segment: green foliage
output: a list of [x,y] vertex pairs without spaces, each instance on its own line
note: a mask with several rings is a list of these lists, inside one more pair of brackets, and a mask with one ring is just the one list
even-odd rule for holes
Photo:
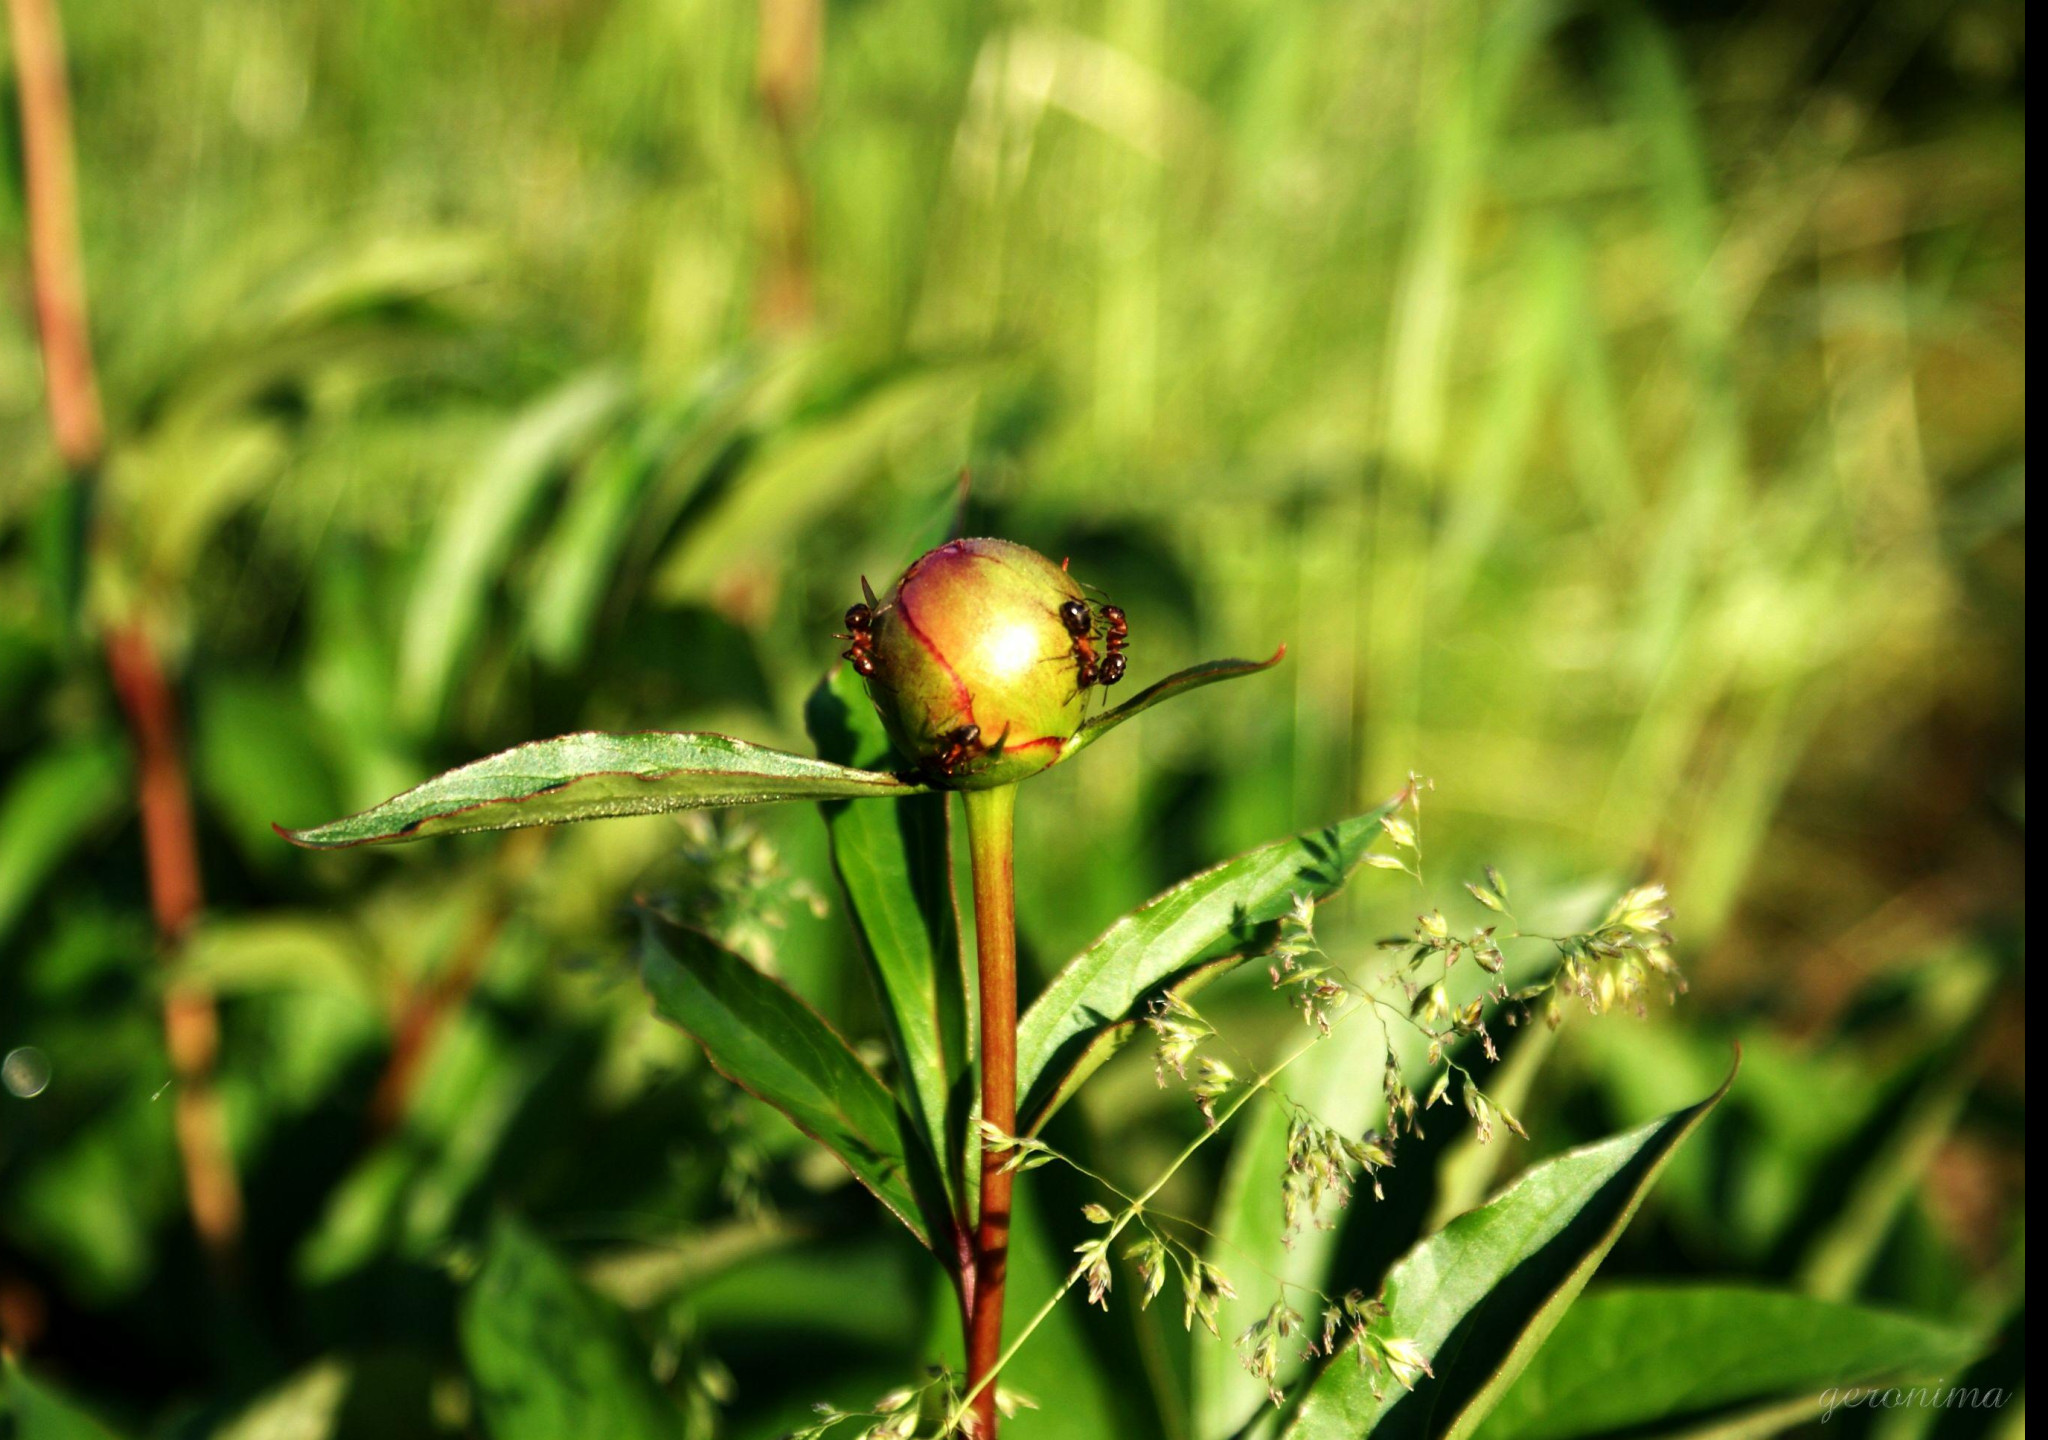
[[1726,1082],[1711,1098],[1651,1124],[1535,1166],[1493,1201],[1460,1217],[1412,1250],[1388,1272],[1377,1317],[1359,1341],[1358,1363],[1336,1356],[1309,1388],[1287,1435],[1291,1440],[1363,1435],[1463,1437],[1472,1434],[1549,1336],[1628,1223],[1669,1157],[1727,1091]]
[[26,1374],[11,1357],[0,1359],[0,1417],[11,1419],[13,1440],[112,1440],[115,1434],[70,1400]]
[[682,1415],[650,1375],[648,1355],[620,1312],[583,1287],[561,1259],[518,1223],[501,1217],[492,1226],[477,1275],[463,1294],[458,1329],[481,1418],[493,1440],[541,1440],[570,1435],[604,1435],[626,1440],[677,1440],[683,1434]]
[[[890,762],[797,726],[848,601],[947,534],[964,463],[970,529],[1025,540],[1131,610],[1133,691],[1215,655],[1290,650],[1275,674],[1174,707],[1038,781],[1018,820],[1024,999],[1146,900],[1226,857],[1365,814],[1413,768],[1441,777],[1429,876],[1513,873],[1517,925],[1449,883],[1412,900],[1372,875],[1326,901],[1282,998],[1244,953],[1292,933],[1277,910],[1100,997],[1036,1078],[1029,1136],[1135,1196],[1199,1141],[1146,1216],[1237,1287],[1191,1339],[1177,1273],[1148,1310],[1128,1229],[1110,1249],[1107,1313],[1070,1294],[1012,1362],[1027,1409],[1005,1436],[1271,1437],[1286,1422],[1232,1343],[1284,1301],[1308,1324],[1272,1341],[1288,1407],[1321,1309],[1301,1287],[1374,1297],[1393,1263],[1534,1160],[1648,1122],[1705,1094],[1743,1040],[1744,1079],[1676,1156],[1598,1283],[1742,1289],[1747,1337],[1824,1293],[1890,1324],[1844,1329],[1839,1357],[1958,1356],[1957,1333],[2011,1354],[2024,1329],[2025,24],[2011,2],[1631,10],[1579,5],[1002,8],[884,3],[825,7],[817,88],[783,115],[764,102],[762,7],[668,3],[110,5],[61,1],[78,134],[85,263],[112,448],[91,496],[65,490],[43,413],[20,166],[0,167],[0,484],[0,1057],[33,1046],[49,1080],[32,1098],[0,1089],[0,1344],[20,1355],[8,1382],[144,1434],[213,1435],[305,1381],[308,1436],[406,1440],[493,1429],[461,1356],[462,1267],[509,1209],[634,1321],[623,1371],[669,1373],[697,1432],[762,1440],[909,1386],[949,1358],[956,1303],[932,1263],[817,1144],[718,1078],[631,978],[643,906],[706,930],[826,1021],[886,1100],[914,1217],[959,1204],[972,1087],[933,797],[695,813],[378,852],[300,854],[267,829],[367,807],[448,766],[549,733],[719,731],[881,772]],[[1509,929],[1595,935],[1602,904],[1654,869],[1682,903],[1691,998],[1674,1013],[1567,1023],[1514,1087],[1472,1032],[1431,1043],[1396,1015],[1355,1014],[1228,1119],[1255,1079],[1312,1034],[1285,1006],[1352,975],[1402,1011],[1419,910],[1442,905],[1443,1014],[1544,981],[1549,953]],[[157,635],[182,709],[207,910],[173,954],[152,936],[132,751],[93,627],[131,610]],[[1598,1362],[1599,1287],[1566,1313],[1482,1429],[1783,1427],[1785,1390],[1703,1396]],[[203,985],[219,1005],[218,1085],[248,1216],[236,1265],[216,1267],[190,1234],[161,1004],[173,983]],[[1354,1145],[1391,1128],[1386,1060],[1427,1129],[1286,1235],[1284,1182],[1303,1110]],[[494,819],[691,800],[762,776],[598,782],[560,754],[483,787]],[[1051,1162],[1019,1181],[1033,1233],[1017,1326],[1065,1283],[1101,1185]],[[1153,1005],[1199,1012],[1218,1131],[1148,1054]],[[1945,1435],[2023,1424],[2023,1403],[1938,1417]],[[1533,1137],[1459,1119],[1469,1083]],[[845,902],[820,920],[795,886],[832,868]],[[1928,1416],[1834,1417],[1898,1439]],[[1488,1011],[1511,1071],[1529,1051]],[[1474,967],[1496,925],[1506,974]]]
[[920,1210],[917,1182],[934,1169],[932,1154],[906,1145],[907,1122],[896,1100],[839,1035],[789,991],[701,933],[648,916],[640,970],[660,1013],[697,1037],[714,1065],[735,1083],[788,1115],[804,1132],[826,1146],[930,1249],[946,1237],[949,1206]]
[[1278,664],[1285,654],[1284,645],[1265,661],[1225,660],[1206,662],[1177,672],[1145,688],[1128,700],[1084,721],[1079,730],[1062,746],[1062,758],[1068,758],[1100,739],[1113,729],[1163,701],[1213,683],[1255,673]]
[[1214,945],[1250,943],[1256,928],[1292,911],[1299,897],[1318,899],[1340,888],[1380,832],[1379,820],[1394,808],[1390,804],[1319,831],[1263,846],[1177,884],[1119,921],[1062,969],[1020,1019],[1018,1045],[1020,1112],[1033,1130],[1047,1119],[1067,1072],[1083,1062],[1091,1035],[1134,1016],[1152,991],[1196,964]]
[[121,756],[108,741],[92,741],[49,751],[14,775],[4,797],[0,799],[0,939],[5,937],[19,913],[73,847],[93,828],[104,823],[120,801],[126,776]]
[[1556,1440],[1641,1426],[1672,1434],[1706,1423],[1727,1426],[1768,1415],[1772,1427],[1825,1408],[1830,1392],[1909,1381],[1938,1382],[1962,1375],[1980,1347],[1974,1336],[1909,1316],[1754,1287],[1699,1284],[1601,1287],[1586,1295],[1561,1318],[1549,1341],[1478,1429],[1481,1440]]
[[418,582],[407,610],[400,645],[396,697],[401,719],[417,727],[437,718],[460,660],[480,627],[487,593],[507,561],[520,524],[537,499],[537,492],[579,444],[584,444],[624,402],[623,386],[615,376],[601,374],[574,379],[515,419],[497,446],[450,496],[421,557]]
[[[967,1115],[974,1058],[970,1040],[968,965],[961,946],[959,907],[953,892],[951,830],[946,799],[934,794],[882,806],[830,803],[823,806],[834,864],[881,998],[899,1073],[907,1080],[924,1145],[940,1161],[955,1213],[965,1214]],[[889,762],[890,744],[854,670],[840,666],[810,697],[805,718],[822,757],[872,770]]]
[[921,788],[887,775],[793,755],[720,735],[666,734],[614,735],[587,733],[526,744],[444,774],[356,816],[285,834],[295,843],[312,848],[333,848],[591,819],[802,798],[852,798],[914,793]]

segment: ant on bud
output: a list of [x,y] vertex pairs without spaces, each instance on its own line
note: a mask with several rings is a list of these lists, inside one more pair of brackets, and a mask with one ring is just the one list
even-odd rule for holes
[[1124,676],[1127,661],[1124,652],[1128,643],[1128,625],[1126,615],[1122,608],[1113,604],[1105,604],[1100,609],[1100,616],[1104,629],[1104,642],[1106,653],[1098,668],[1099,681],[1105,686],[1114,685]]
[[[1081,599],[1069,599],[1059,607],[1059,619],[1073,639],[1072,651],[1077,663],[1077,682],[1080,689],[1086,690],[1097,684],[1108,686],[1117,683],[1125,673],[1127,664],[1128,626],[1127,616],[1121,607],[1106,603],[1096,608]],[[1099,640],[1103,648],[1099,656],[1096,647]]]
[[834,636],[851,642],[848,649],[842,652],[842,658],[850,662],[854,670],[865,679],[876,674],[873,627],[877,603],[873,592],[864,575],[861,582],[865,600],[849,607],[843,616],[847,631]]
[[978,725],[969,723],[939,737],[939,752],[933,757],[933,764],[944,774],[951,775],[963,760],[979,748],[980,731]]
[[1089,605],[1081,599],[1068,599],[1058,609],[1059,618],[1073,640],[1072,651],[1076,659],[1078,688],[1085,691],[1097,682],[1099,664],[1094,648],[1095,616]]

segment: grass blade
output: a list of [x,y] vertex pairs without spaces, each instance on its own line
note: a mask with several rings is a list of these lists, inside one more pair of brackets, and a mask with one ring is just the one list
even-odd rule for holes
[[509,427],[503,439],[454,496],[430,540],[408,607],[400,653],[398,695],[405,716],[416,724],[428,724],[439,714],[460,658],[482,620],[486,595],[502,569],[515,535],[554,469],[614,415],[627,393],[616,375],[600,373],[581,377],[539,401]]

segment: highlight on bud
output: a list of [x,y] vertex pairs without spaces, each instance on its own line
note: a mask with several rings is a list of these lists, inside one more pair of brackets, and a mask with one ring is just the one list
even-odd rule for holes
[[1028,547],[1000,539],[961,539],[939,546],[914,561],[870,610],[861,651],[870,694],[898,749],[933,783],[949,788],[989,788],[1016,782],[1055,763],[1082,723],[1089,686],[1099,681],[1109,638],[1099,611],[1065,569]]

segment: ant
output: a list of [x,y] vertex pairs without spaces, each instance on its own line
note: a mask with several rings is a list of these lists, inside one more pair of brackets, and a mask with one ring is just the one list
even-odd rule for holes
[[[1079,598],[1064,601],[1058,611],[1061,622],[1072,638],[1079,688],[1085,690],[1099,683],[1105,687],[1116,684],[1126,674],[1129,623],[1122,607],[1106,603],[1097,608]],[[1099,637],[1104,651],[1098,656],[1096,646]]]
[[943,774],[951,775],[964,759],[978,748],[980,733],[978,725],[970,723],[962,726],[939,737],[940,750],[932,761]]
[[1104,643],[1106,652],[1098,668],[1098,675],[1101,685],[1108,686],[1116,684],[1124,675],[1127,661],[1124,652],[1128,643],[1128,625],[1126,615],[1122,608],[1113,604],[1103,604],[1099,613],[1104,629]]
[[873,592],[864,575],[861,581],[865,601],[852,604],[845,613],[844,620],[847,630],[835,637],[850,640],[850,647],[841,654],[864,679],[875,675],[873,622],[878,605]]
[[1085,691],[1097,683],[1100,663],[1096,656],[1093,640],[1096,624],[1095,614],[1086,602],[1080,599],[1069,599],[1060,606],[1058,614],[1064,627],[1073,639],[1072,651],[1077,660],[1077,681],[1079,689]]

